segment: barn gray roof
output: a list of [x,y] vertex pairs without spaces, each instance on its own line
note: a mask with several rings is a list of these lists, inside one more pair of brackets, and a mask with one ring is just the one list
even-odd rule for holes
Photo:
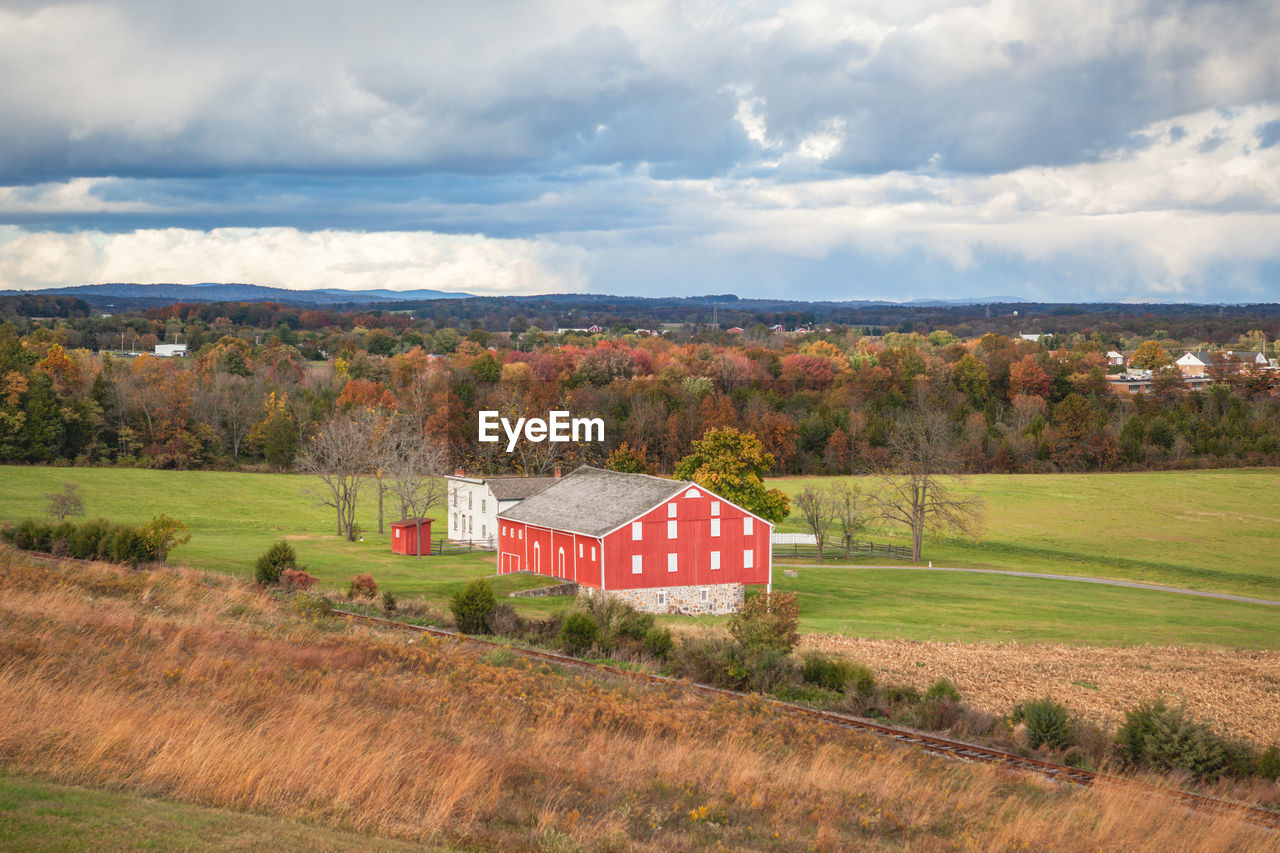
[[485,480],[496,500],[500,501],[511,500],[523,500],[541,492],[556,482],[558,478],[554,477],[500,477]]
[[500,518],[598,537],[641,515],[692,484],[687,481],[675,481],[647,475],[620,473],[582,465],[548,488],[500,514]]

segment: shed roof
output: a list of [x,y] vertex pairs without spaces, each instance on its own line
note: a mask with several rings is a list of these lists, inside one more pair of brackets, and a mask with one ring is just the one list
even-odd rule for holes
[[641,515],[694,483],[687,481],[677,481],[646,475],[615,472],[584,465],[562,478],[552,486],[500,514],[500,518],[598,537]]
[[396,521],[391,522],[391,527],[404,526],[412,526],[416,527],[420,522],[428,526],[432,523],[432,518],[428,517],[406,517]]

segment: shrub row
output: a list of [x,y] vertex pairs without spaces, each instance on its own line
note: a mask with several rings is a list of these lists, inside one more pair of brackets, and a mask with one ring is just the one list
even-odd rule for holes
[[0,537],[10,544],[20,549],[81,559],[102,560],[133,565],[154,561],[160,558],[146,525],[138,526],[112,523],[104,519],[94,519],[78,523],[67,521],[56,523],[27,519],[13,526],[0,529]]

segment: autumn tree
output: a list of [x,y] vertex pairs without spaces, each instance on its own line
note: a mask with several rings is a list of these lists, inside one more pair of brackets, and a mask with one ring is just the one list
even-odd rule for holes
[[164,563],[170,550],[190,541],[189,529],[185,522],[160,514],[143,526],[143,532],[151,552],[159,563]]
[[759,516],[775,523],[783,521],[791,511],[788,499],[779,489],[767,489],[763,479],[773,464],[773,458],[754,435],[731,428],[711,429],[692,444],[692,453],[682,459],[675,467],[675,478],[692,481]]
[[983,506],[980,498],[959,491],[957,473],[960,462],[956,438],[945,413],[922,406],[900,417],[889,441],[889,466],[877,474],[880,490],[877,498],[880,516],[905,525],[911,531],[913,560],[918,563],[922,557],[922,543],[926,530],[973,534],[981,525]]
[[1130,361],[1131,366],[1140,369],[1145,369],[1154,371],[1163,368],[1173,366],[1174,362],[1173,358],[1160,342],[1153,340],[1147,340],[1137,347]]
[[636,448],[624,441],[610,453],[605,463],[605,469],[625,473],[649,473],[649,466],[644,445]]

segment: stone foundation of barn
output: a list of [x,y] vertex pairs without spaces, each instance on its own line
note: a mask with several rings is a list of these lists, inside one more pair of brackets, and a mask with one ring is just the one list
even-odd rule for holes
[[[659,614],[706,615],[721,615],[740,612],[745,600],[745,584],[714,584],[710,585],[677,586],[622,590],[609,590],[607,594],[629,604],[638,611]],[[583,586],[579,588],[579,595],[599,595],[600,590]]]

